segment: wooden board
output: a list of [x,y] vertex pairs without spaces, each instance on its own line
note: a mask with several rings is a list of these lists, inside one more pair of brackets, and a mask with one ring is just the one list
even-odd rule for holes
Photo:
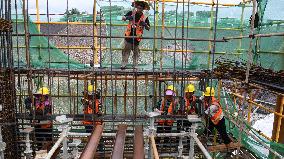
[[236,149],[240,146],[242,146],[238,143],[231,143],[229,147],[228,148],[225,144],[221,144],[213,146],[208,146],[207,149],[209,152],[218,152],[225,151],[229,150]]

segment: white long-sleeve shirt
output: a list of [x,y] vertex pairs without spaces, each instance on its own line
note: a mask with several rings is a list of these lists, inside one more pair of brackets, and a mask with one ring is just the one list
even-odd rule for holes
[[[211,117],[215,115],[218,111],[219,107],[215,105],[211,105],[211,106],[206,109],[208,110],[205,110],[205,114],[207,114]],[[220,116],[220,119],[222,119],[224,115],[223,112],[222,112]]]

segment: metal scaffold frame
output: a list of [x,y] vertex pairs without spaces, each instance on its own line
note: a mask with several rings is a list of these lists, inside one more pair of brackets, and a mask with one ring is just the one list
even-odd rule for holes
[[[37,145],[43,144],[47,151],[42,153],[49,159],[58,156],[66,159],[71,156],[75,158],[83,158],[106,157],[117,158],[128,157],[128,158],[145,156],[149,158],[172,157],[192,158],[197,155],[207,158],[215,157],[216,153],[209,152],[208,148],[200,140],[196,133],[197,125],[203,122],[197,116],[173,115],[163,115],[152,112],[159,100],[163,98],[166,87],[171,84],[178,88],[177,97],[182,99],[184,95],[184,87],[188,84],[200,85],[200,88],[205,86],[218,87],[218,100],[230,98],[238,99],[241,103],[242,111],[238,112],[243,117],[247,116],[246,120],[232,117],[229,110],[224,111],[228,120],[238,127],[240,133],[249,135],[267,149],[272,155],[282,158],[280,154],[247,130],[246,126],[251,124],[252,111],[253,105],[267,112],[274,113],[277,118],[273,137],[269,137],[260,132],[259,135],[271,141],[279,142],[283,138],[281,134],[283,125],[283,94],[271,91],[279,96],[278,109],[272,110],[263,105],[256,102],[252,96],[251,90],[267,90],[267,87],[253,86],[249,83],[250,68],[252,64],[253,39],[263,37],[283,37],[284,33],[255,33],[252,22],[249,35],[244,35],[244,11],[247,6],[252,7],[252,21],[254,21],[256,9],[256,0],[244,0],[239,4],[220,3],[216,0],[209,2],[195,2],[187,0],[170,0],[150,1],[154,20],[152,27],[154,31],[152,36],[145,36],[140,39],[153,40],[153,48],[141,48],[143,54],[148,53],[150,58],[149,62],[152,68],[145,70],[133,69],[121,70],[114,67],[115,51],[123,49],[114,46],[112,40],[138,37],[132,36],[114,35],[112,31],[116,27],[126,26],[126,24],[114,24],[111,17],[109,22],[97,21],[98,10],[97,5],[101,1],[93,0],[93,16],[92,23],[80,22],[51,22],[49,15],[66,15],[64,14],[50,13],[49,0],[46,1],[46,13],[40,13],[39,5],[42,1],[36,0],[36,14],[29,14],[30,0],[23,0],[21,5],[15,0],[14,8],[16,12],[16,19],[13,26],[14,31],[6,34],[1,32],[1,40],[7,40],[6,45],[1,46],[0,66],[1,98],[6,100],[4,106],[0,101],[0,145],[7,145],[0,149],[0,159],[5,153],[5,158],[36,157]],[[246,80],[241,82],[247,84],[244,94],[223,89],[222,82],[213,72],[215,65],[215,55],[246,55],[247,51],[249,56],[246,69]],[[52,100],[53,107],[50,115],[39,116],[35,114],[35,106],[27,110],[25,100],[29,97],[33,100],[34,91],[45,85],[50,91],[49,96]],[[240,27],[235,28],[217,27],[218,13],[219,7],[242,7]],[[101,91],[102,114],[84,114],[82,106],[82,99],[88,95],[87,88],[90,84]],[[189,26],[190,17],[189,13],[191,5],[204,5],[210,7],[210,27]],[[88,50],[92,52],[90,66],[80,70],[71,68],[71,50]],[[207,54],[207,70],[192,71],[186,69],[189,64],[187,60],[188,54]],[[45,146],[43,141],[36,141],[36,133],[35,128],[43,123],[33,122],[37,120],[48,120],[52,122],[52,130],[42,135],[52,135],[52,139]],[[46,68],[35,68],[32,63],[31,49],[42,50],[47,50],[48,58]],[[51,54],[53,50],[58,49],[65,51],[68,61],[62,63],[66,64],[66,68],[52,68],[52,59]],[[169,133],[156,133],[157,119],[174,119],[173,132]],[[175,15],[175,26],[165,24],[165,7],[166,3],[172,3],[176,6]],[[231,41],[238,41],[238,49],[234,52],[216,52],[216,43],[226,43]],[[189,34],[189,29],[200,29],[209,30],[208,38],[192,38]],[[208,48],[202,51],[191,50],[187,47],[191,41],[208,43]],[[91,35],[72,33],[72,26],[90,26],[92,31]],[[178,132],[177,120],[188,120],[193,123],[188,131]],[[87,38],[91,39],[92,46],[79,46],[72,43],[73,38]],[[96,126],[92,133],[85,133],[85,125],[82,121],[93,121],[93,127],[97,122],[104,121],[103,125]],[[227,151],[233,151],[237,148],[237,157],[244,155],[241,134],[235,140],[238,144],[235,148]],[[228,30],[240,32],[239,36],[223,37],[217,37],[217,32]],[[173,54],[173,67],[165,70],[163,61],[169,53]],[[31,45],[31,38],[46,38],[47,46]],[[66,25],[66,32],[53,34],[51,29],[52,25]],[[66,45],[56,46],[51,46],[53,37],[66,39]],[[5,14],[1,13],[0,18],[11,21],[11,8],[5,10]],[[110,67],[102,67],[102,58],[106,55],[110,56]],[[250,39],[250,49],[242,49],[242,39]],[[20,50],[24,50],[24,59],[26,64],[23,68],[20,64]],[[283,54],[282,51],[257,50],[257,53],[264,53]],[[178,25],[178,10],[182,6],[182,25]],[[174,41],[174,48],[165,48],[167,41]],[[36,25],[38,33],[31,33],[30,29],[31,25]],[[170,27],[175,32],[166,38],[166,32]],[[41,25],[47,25],[47,33],[41,33]],[[2,107],[11,116],[3,118]],[[181,68],[177,67],[178,55],[181,55]],[[31,22],[30,15],[36,15],[36,22]],[[248,113],[244,112],[245,100],[248,104]],[[108,0],[110,11],[112,14],[112,0]],[[109,42],[108,46],[103,46],[103,40]],[[41,16],[45,16],[48,21],[41,21]],[[158,137],[163,138],[164,143],[159,143]],[[11,0],[7,0],[7,6],[11,7]],[[67,11],[69,8],[69,0],[66,0]],[[109,34],[103,34],[103,26]],[[19,15],[23,15],[23,20],[18,19]],[[176,33],[181,30],[181,37]],[[187,7],[188,16],[185,16],[186,8]],[[106,146],[101,149],[102,142]],[[166,137],[170,140],[165,144]],[[18,31],[23,26],[23,32]],[[199,82],[206,80],[206,84]],[[65,119],[60,121],[59,116]],[[93,110],[96,107],[92,103]],[[180,49],[176,46],[181,44]],[[70,15],[66,14],[68,20]],[[226,96],[225,92],[231,94]],[[17,12],[21,9],[21,14]],[[13,138],[9,137],[13,134]]]

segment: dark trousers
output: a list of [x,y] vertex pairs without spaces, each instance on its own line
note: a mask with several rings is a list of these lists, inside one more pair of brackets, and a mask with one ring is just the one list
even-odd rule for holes
[[216,128],[218,132],[225,144],[229,144],[231,141],[230,137],[229,139],[227,132],[226,133],[226,128],[225,121],[224,116],[219,122],[217,125],[213,124],[214,123],[210,120],[209,119],[208,125],[208,129],[211,133],[215,127]]
[[41,128],[41,126],[40,125],[36,125],[35,128],[35,137],[37,144],[38,150],[42,149],[42,148],[44,144],[44,143],[49,142],[53,141],[52,140],[52,127],[50,128]]

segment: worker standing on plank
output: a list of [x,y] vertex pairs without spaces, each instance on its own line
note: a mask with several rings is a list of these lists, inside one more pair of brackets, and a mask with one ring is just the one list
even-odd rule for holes
[[[173,115],[177,113],[178,103],[178,102],[176,99],[176,90],[174,86],[173,85],[169,85],[165,91],[165,94],[164,99],[160,100],[158,103],[156,110],[157,111],[161,112],[161,115],[169,115],[167,116]],[[159,119],[158,122],[157,133],[169,133],[171,132],[174,121],[175,120],[169,119]],[[169,142],[169,137],[165,137],[164,140],[164,142]],[[160,139],[157,139],[160,141],[161,137]]]
[[149,31],[150,29],[150,23],[148,17],[147,17],[143,14],[143,10],[150,10],[149,4],[147,2],[140,0],[141,1],[136,1],[131,4],[136,8],[132,11],[129,11],[126,15],[122,17],[123,22],[124,21],[128,20],[129,22],[126,29],[125,34],[125,36],[136,36],[136,38],[132,38],[126,37],[124,43],[124,47],[122,51],[122,58],[121,69],[125,69],[128,62],[128,60],[131,50],[133,53],[133,62],[134,68],[136,68],[138,64],[139,55],[140,53],[139,44],[141,41],[141,36],[142,38],[144,28]]

